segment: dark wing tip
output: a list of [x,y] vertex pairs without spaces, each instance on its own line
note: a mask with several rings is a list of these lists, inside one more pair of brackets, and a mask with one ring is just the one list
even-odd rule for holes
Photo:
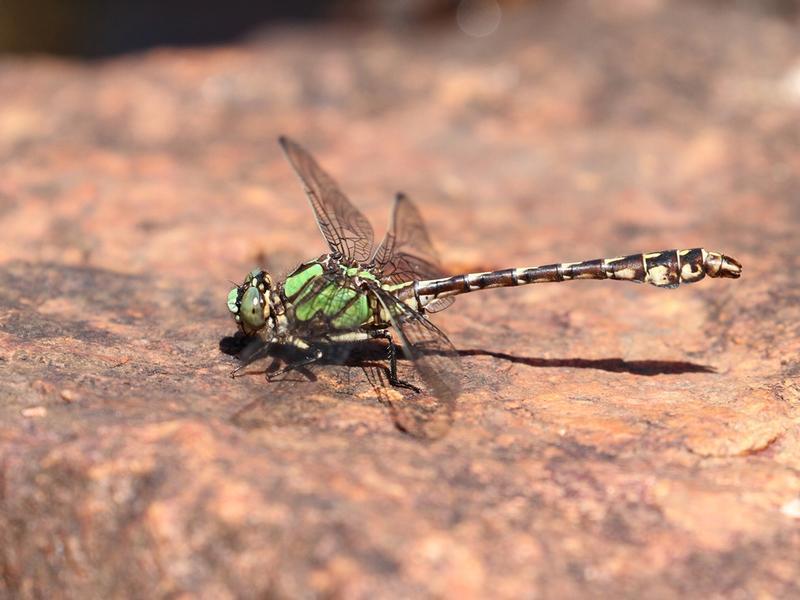
[[[299,173],[300,165],[301,161],[312,162],[314,161],[308,153],[302,146],[292,139],[285,135],[280,135],[278,141],[286,157],[289,161]],[[307,183],[302,175],[301,178]]]

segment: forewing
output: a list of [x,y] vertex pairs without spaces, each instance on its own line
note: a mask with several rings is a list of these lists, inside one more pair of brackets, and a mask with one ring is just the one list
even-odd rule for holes
[[400,341],[407,358],[413,361],[422,378],[436,397],[452,409],[460,389],[460,367],[457,351],[442,331],[422,315],[416,312],[387,292],[375,286],[372,289],[389,316],[393,327]]
[[335,182],[300,145],[286,137],[282,137],[278,140],[286,155],[302,182],[316,217],[319,227],[331,250],[340,254],[346,262],[351,264],[365,262],[370,258],[373,244],[373,230],[365,216],[354,207]]

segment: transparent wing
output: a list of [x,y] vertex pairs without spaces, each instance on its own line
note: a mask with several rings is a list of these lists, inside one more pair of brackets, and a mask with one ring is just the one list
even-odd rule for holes
[[319,227],[331,250],[340,254],[346,263],[362,263],[369,260],[373,244],[373,230],[365,216],[354,207],[332,178],[321,168],[308,152],[295,142],[283,136],[278,141],[302,182],[316,217]]
[[440,298],[436,299],[425,306],[425,311],[428,313],[435,313],[441,311],[453,304],[455,298],[451,296],[451,297]]
[[[399,193],[396,196],[390,225],[385,237],[373,256],[377,271],[382,273],[381,281],[397,284],[414,280],[436,279],[448,275],[440,265],[440,260],[431,242],[427,229],[417,208],[405,194]],[[436,312],[450,306],[454,300],[452,296],[435,301],[426,307],[427,312]]]
[[398,193],[395,198],[390,226],[384,238],[373,257],[377,269],[383,273],[383,279],[396,283],[417,279],[427,279],[445,276],[445,272],[439,265],[439,258],[433,246],[419,211],[405,194]]
[[388,368],[383,365],[364,364],[360,366],[380,402],[389,408],[394,424],[403,431],[417,438],[430,441],[442,438],[449,430],[452,424],[453,416],[452,406],[441,402],[434,395],[421,398],[413,392],[400,393],[396,387],[392,387],[388,375]]
[[423,379],[437,398],[443,402],[452,410],[460,389],[460,366],[457,352],[444,333],[422,315],[413,310],[390,294],[376,285],[371,288],[390,317],[391,323],[399,339],[407,357],[412,360]]

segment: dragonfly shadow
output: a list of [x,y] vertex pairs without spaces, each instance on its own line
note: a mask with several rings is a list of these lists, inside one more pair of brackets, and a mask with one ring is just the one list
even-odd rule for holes
[[[717,373],[711,366],[685,361],[647,360],[625,360],[621,358],[588,359],[576,358],[551,358],[528,357],[506,353],[480,349],[465,349],[457,351],[460,356],[486,356],[535,368],[564,368],[593,369],[616,373],[627,373],[640,376],[677,375],[693,373]],[[387,355],[386,347],[381,343],[361,343],[350,344],[333,344],[326,347],[319,364],[357,366],[384,361]],[[247,352],[248,346],[253,343],[252,339],[238,333],[234,336],[223,338],[220,342],[220,350],[224,353],[235,356],[239,356]],[[288,361],[297,354],[295,349],[281,346],[270,348],[269,356]],[[402,349],[397,347],[398,358],[403,358]]]
[[534,357],[523,357],[505,353],[476,349],[458,350],[459,356],[488,356],[518,364],[540,368],[565,368],[594,369],[617,373],[627,373],[640,376],[675,375],[691,373],[716,373],[715,369],[710,366],[684,361],[646,360],[626,360],[619,358],[591,359],[571,358],[560,358],[550,359]]
[[[452,406],[432,395],[397,388],[390,383],[387,346],[382,341],[368,343],[324,344],[316,346],[324,353],[314,364],[321,365],[356,367],[362,370],[378,401],[387,407],[397,428],[420,440],[431,441],[444,437],[452,422]],[[242,406],[231,415],[231,422],[246,429],[253,429],[276,423],[302,420],[307,411],[296,406],[298,386],[316,382],[317,378],[312,369],[304,366],[285,374],[280,373],[280,365],[294,363],[303,353],[290,346],[276,344],[270,346],[261,358],[270,359],[270,363],[248,369],[240,374],[272,377],[269,396],[255,399]],[[220,351],[235,356],[245,363],[266,346],[263,341],[239,334],[220,339]],[[327,389],[334,393],[351,394],[348,375],[344,387],[337,391],[338,383]],[[270,407],[269,411],[257,410],[268,402]],[[402,358],[402,348],[395,346],[398,356]]]
[[[361,366],[365,363],[372,363],[386,360],[388,354],[386,345],[380,341],[322,344],[317,346],[323,353],[321,358],[315,362],[320,365],[330,365]],[[219,343],[220,352],[245,360],[264,347],[264,342],[256,338],[250,337],[238,333],[233,336],[228,336],[221,339]],[[307,354],[290,345],[280,344],[272,344],[262,358],[271,358],[290,363]],[[398,358],[402,358],[402,349],[396,346]]]

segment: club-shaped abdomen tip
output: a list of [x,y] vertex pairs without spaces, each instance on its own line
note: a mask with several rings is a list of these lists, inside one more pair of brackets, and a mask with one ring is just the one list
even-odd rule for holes
[[740,278],[742,271],[742,265],[735,259],[727,255],[715,252],[708,252],[706,257],[705,264],[706,274],[711,277],[734,278]]
[[722,255],[722,265],[720,271],[720,276],[728,278],[740,278],[742,271],[742,265],[735,259],[726,255]]

